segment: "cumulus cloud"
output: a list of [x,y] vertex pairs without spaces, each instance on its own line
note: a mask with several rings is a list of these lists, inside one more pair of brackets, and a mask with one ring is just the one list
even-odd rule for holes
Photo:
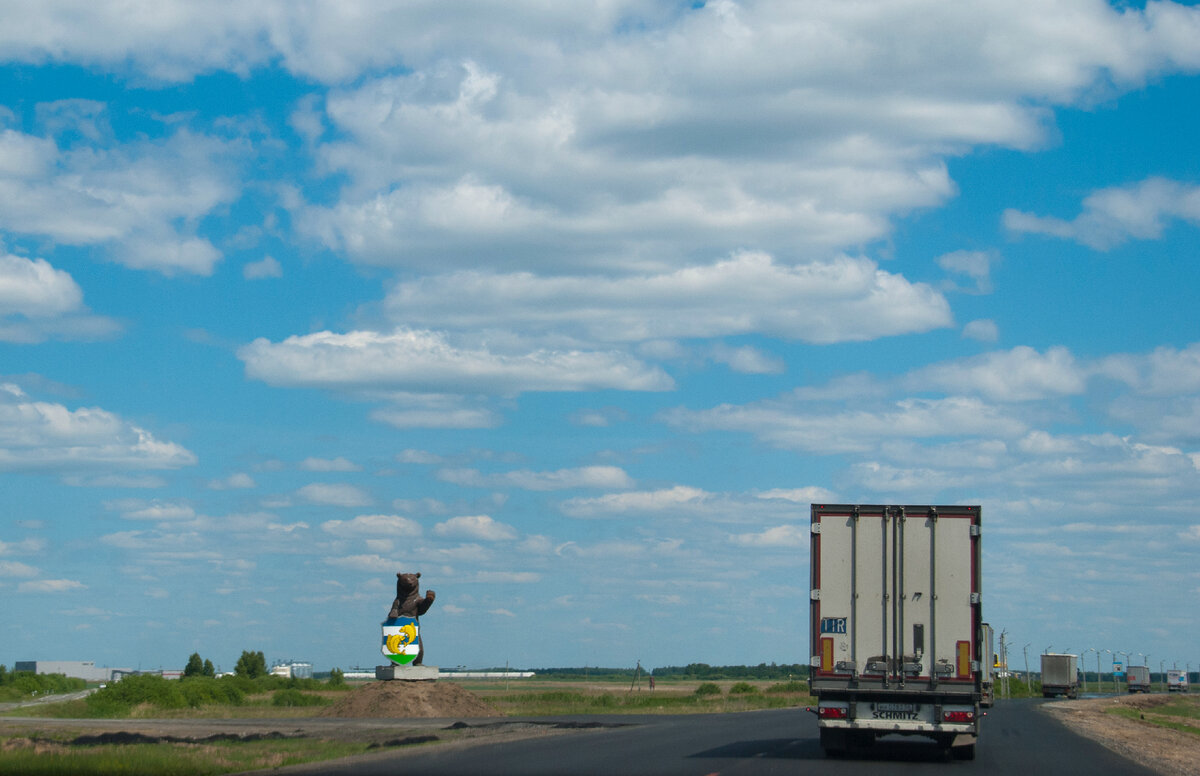
[[299,489],[298,494],[309,503],[333,506],[356,507],[369,505],[372,501],[371,497],[363,490],[353,485],[341,483],[312,483]]
[[[100,247],[109,259],[133,268],[157,271],[166,275],[187,274],[210,275],[221,255],[213,245],[187,227],[214,209],[233,200],[237,191],[222,160],[231,151],[219,141],[182,131],[161,140],[142,139],[123,146],[108,139],[80,148],[60,148],[52,137],[36,137],[5,129],[0,134],[0,226],[13,234],[49,237],[59,244]],[[9,160],[14,156],[26,157],[18,164]]]
[[535,491],[547,491],[580,488],[627,488],[633,486],[633,481],[626,472],[618,467],[608,466],[590,466],[577,468],[542,472],[523,470],[487,475],[472,469],[443,469],[437,475],[443,481],[475,487],[514,487]]
[[35,577],[40,573],[38,569],[27,564],[16,561],[0,561],[0,577]]
[[84,305],[82,292],[70,274],[55,268],[43,259],[30,259],[9,254],[0,256],[0,341],[34,343],[49,339],[94,339],[112,335],[120,331],[120,324],[110,319],[90,314]]
[[299,468],[305,471],[328,472],[353,472],[362,470],[360,466],[345,458],[340,456],[332,459],[324,459],[312,457],[306,458],[299,464]]
[[948,303],[936,290],[881,270],[870,259],[843,257],[834,261],[784,266],[766,254],[744,252],[712,265],[691,267],[661,274],[621,278],[585,277],[541,277],[527,273],[501,275],[473,270],[421,278],[395,285],[384,304],[397,319],[448,329],[515,328],[525,331],[574,331],[593,341],[635,341],[664,338],[715,337],[755,333],[824,344],[931,330],[952,325]]
[[435,526],[434,531],[440,537],[485,541],[502,541],[515,539],[518,533],[512,526],[496,521],[486,514],[476,516],[461,516],[452,518]]
[[1016,436],[1028,428],[1025,422],[979,400],[971,397],[949,397],[940,399],[904,399],[884,408],[841,411],[820,411],[786,401],[764,401],[741,406],[726,404],[706,410],[673,409],[662,413],[662,419],[673,427],[694,431],[743,431],[777,447],[827,453],[867,451],[878,445],[880,440],[919,437],[986,435]]
[[576,498],[564,502],[561,507],[564,513],[573,517],[589,517],[635,513],[649,514],[703,508],[706,502],[716,498],[715,495],[697,488],[681,485],[661,490],[611,494],[593,498]]
[[1081,394],[1085,389],[1089,371],[1078,365],[1070,351],[1062,347],[1052,347],[1042,354],[1027,346],[1020,346],[1008,351],[993,352],[977,357],[933,365],[910,373],[905,382],[915,390],[927,389],[933,387],[949,392],[979,395],[998,401],[1020,401]]
[[60,593],[78,590],[87,589],[86,585],[76,580],[64,579],[44,579],[21,582],[18,587],[18,593]]
[[348,556],[329,556],[322,559],[325,564],[362,573],[377,574],[394,574],[398,562],[395,557],[384,557],[377,554],[361,554]]
[[266,256],[259,261],[247,263],[243,267],[243,277],[250,280],[273,278],[278,278],[283,276],[282,267],[278,261],[270,256]]
[[1109,250],[1131,240],[1158,240],[1171,222],[1178,220],[1200,226],[1200,186],[1154,177],[1131,185],[1098,190],[1083,200],[1083,212],[1070,221],[1048,216],[1040,216],[1011,209],[1004,212],[1004,224],[1011,232],[1037,234],[1072,240],[1098,250]]
[[808,547],[810,536],[807,523],[804,525],[784,525],[772,527],[758,533],[749,533],[734,535],[729,538],[734,544],[746,547],[765,548],[772,548],[776,547],[789,548]]
[[349,521],[331,520],[320,524],[323,531],[339,536],[367,536],[379,538],[414,537],[422,534],[420,523],[398,515],[375,514],[358,516]]
[[178,444],[158,440],[148,431],[126,421],[115,414],[96,407],[71,409],[61,404],[31,400],[16,385],[0,383],[0,470],[35,470],[69,472],[92,470],[174,469],[195,464],[196,456]]
[[658,391],[671,389],[673,383],[665,373],[618,352],[555,351],[545,350],[507,355],[481,348],[455,347],[444,335],[431,331],[399,330],[391,333],[357,331],[346,334],[327,332],[290,337],[277,344],[261,338],[239,349],[238,355],[245,363],[248,376],[274,385],[349,389],[390,388],[427,392],[456,391],[467,393],[512,393],[526,391],[571,391],[609,389]]

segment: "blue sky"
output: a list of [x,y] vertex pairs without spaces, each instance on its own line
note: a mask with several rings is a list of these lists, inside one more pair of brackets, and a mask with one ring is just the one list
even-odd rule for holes
[[0,58],[0,585],[6,625],[0,660],[91,660],[111,666],[181,667],[193,650],[229,669],[244,648],[329,666],[374,665],[396,571],[419,571],[440,597],[422,623],[431,665],[518,666],[805,662],[809,503],[981,503],[985,530],[985,615],[1016,648],[1127,651],[1142,661],[1200,665],[1194,608],[1200,589],[1200,267],[1200,9],[1181,3],[708,2],[363,2],[160,3],[131,14],[65,1],[3,4]]

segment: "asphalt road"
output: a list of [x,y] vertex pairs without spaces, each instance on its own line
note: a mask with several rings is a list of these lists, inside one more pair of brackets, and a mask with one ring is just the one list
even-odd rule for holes
[[919,738],[883,739],[868,754],[836,759],[825,758],[819,746],[815,716],[798,709],[711,715],[571,718],[579,722],[593,721],[609,726],[548,737],[466,747],[436,746],[418,750],[399,749],[350,760],[275,770],[275,774],[353,776],[488,776],[572,774],[606,776],[756,776],[768,774],[945,774],[950,773],[1013,774],[1020,776],[1063,776],[1070,773],[1092,776],[1155,776],[1153,772],[1069,731],[1052,717],[1037,710],[1038,701],[1008,701],[991,710],[984,724],[974,761],[949,761],[938,747]]

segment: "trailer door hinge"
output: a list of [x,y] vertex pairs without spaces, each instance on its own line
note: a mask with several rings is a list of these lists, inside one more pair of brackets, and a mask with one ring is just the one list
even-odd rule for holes
[[820,589],[812,589],[810,592],[810,599],[814,601],[819,601],[821,598],[821,594]]
[[981,526],[977,524],[972,524],[969,529],[969,535],[973,537],[979,537],[981,534]]
[[970,593],[970,604],[976,605],[981,603],[981,593]]
[[821,525],[818,521],[811,524],[810,529],[811,533],[815,535],[821,533]]

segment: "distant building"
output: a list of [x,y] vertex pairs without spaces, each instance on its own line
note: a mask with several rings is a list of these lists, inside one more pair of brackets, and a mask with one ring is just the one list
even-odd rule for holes
[[107,682],[113,680],[114,673],[118,675],[132,673],[131,669],[96,667],[94,661],[15,661],[13,668],[14,672],[28,672],[38,674],[62,674],[68,677],[81,679],[92,682]]
[[313,667],[311,663],[294,661],[276,663],[270,670],[270,675],[286,678],[309,679],[313,678]]

